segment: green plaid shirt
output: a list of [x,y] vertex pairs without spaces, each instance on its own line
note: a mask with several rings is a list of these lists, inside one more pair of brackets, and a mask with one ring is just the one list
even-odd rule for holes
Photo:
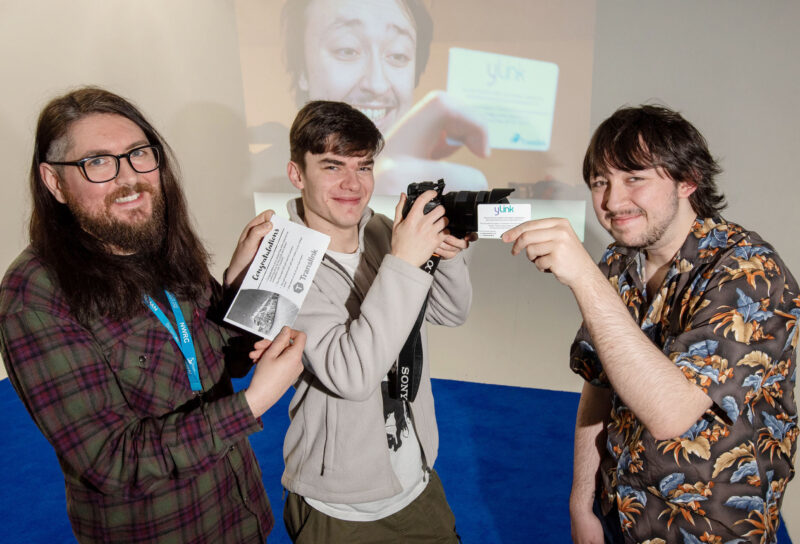
[[[261,422],[252,415],[242,392],[234,393],[222,350],[229,336],[207,317],[215,284],[201,301],[179,301],[194,340],[204,394],[195,397],[190,388],[182,355],[171,335],[143,304],[141,314],[125,321],[104,317],[84,327],[75,320],[48,271],[28,247],[10,267],[0,287],[0,349],[11,382],[38,427],[54,448],[65,477],[67,509],[74,532],[80,542],[264,543],[274,521],[248,435],[261,429]],[[161,304],[167,316],[172,316],[170,308]]]

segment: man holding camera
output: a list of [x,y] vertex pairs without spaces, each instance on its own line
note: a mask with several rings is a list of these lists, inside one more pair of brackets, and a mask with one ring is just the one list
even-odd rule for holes
[[[438,195],[434,190],[420,194],[404,218],[402,211],[407,197],[402,194],[393,222],[366,207],[373,191],[373,162],[383,143],[380,133],[366,115],[341,102],[314,101],[301,108],[290,131],[291,160],[286,168],[288,176],[302,196],[288,204],[291,219],[330,236],[331,242],[294,326],[307,333],[303,372],[290,406],[291,423],[283,446],[286,468],[281,482],[290,492],[283,512],[287,530],[294,542],[458,541],[454,519],[433,466],[439,445],[437,431],[422,318],[437,324],[456,327],[465,321],[471,301],[471,286],[463,251],[470,242],[447,234],[443,206],[423,214],[424,206]],[[430,273],[422,269],[434,253],[443,258],[437,271]]]
[[530,221],[503,234],[515,255],[523,250],[539,269],[550,271],[574,292],[584,321],[571,350],[571,368],[585,379],[576,421],[574,475],[570,506],[574,542],[775,542],[783,491],[793,475],[792,463],[798,434],[797,413],[793,393],[800,298],[797,283],[773,248],[755,233],[725,220],[718,214],[725,204],[714,179],[720,170],[700,133],[678,113],[656,105],[620,109],[598,127],[587,150],[582,171],[599,221],[615,239],[596,266],[564,219]]

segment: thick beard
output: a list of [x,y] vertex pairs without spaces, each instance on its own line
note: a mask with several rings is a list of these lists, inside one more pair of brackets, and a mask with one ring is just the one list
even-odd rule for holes
[[[131,187],[122,187],[105,197],[105,208],[102,213],[95,215],[91,214],[81,207],[69,193],[65,193],[66,204],[82,229],[107,245],[114,253],[133,254],[155,253],[163,245],[166,229],[164,196],[160,190],[154,191],[151,185],[144,183],[138,183]],[[152,211],[150,217],[133,223],[123,222],[111,216],[109,209],[117,198],[144,192],[151,193]]]

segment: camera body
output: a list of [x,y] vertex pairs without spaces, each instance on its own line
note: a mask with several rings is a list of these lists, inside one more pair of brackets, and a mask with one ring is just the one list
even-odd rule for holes
[[405,218],[418,197],[428,190],[434,190],[439,194],[426,204],[423,209],[423,213],[427,214],[437,206],[443,204],[442,198],[445,185],[443,178],[435,182],[427,181],[409,184],[407,191],[407,198],[403,210],[403,217]]
[[508,203],[507,196],[513,192],[514,188],[493,189],[489,191],[457,191],[444,194],[445,183],[442,178],[435,182],[427,181],[412,183],[408,186],[406,202],[403,209],[403,218],[407,215],[417,198],[427,190],[434,190],[439,194],[426,204],[423,210],[426,214],[437,206],[442,205],[445,209],[445,215],[448,219],[448,229],[452,235],[461,238],[472,232],[477,232],[478,204],[503,203]]

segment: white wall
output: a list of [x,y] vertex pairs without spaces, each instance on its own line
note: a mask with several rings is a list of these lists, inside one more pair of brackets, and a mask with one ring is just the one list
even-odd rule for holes
[[[797,61],[800,44],[796,26],[800,19],[800,3],[790,0],[765,2],[673,0],[669,2],[650,0],[600,0],[597,8],[595,62],[593,81],[592,118],[593,128],[621,105],[657,100],[681,111],[707,137],[712,153],[720,158],[724,170],[719,182],[730,203],[724,216],[755,230],[774,245],[796,277],[800,277],[800,251],[797,215],[800,203],[796,162],[800,144],[800,65]],[[792,481],[783,506],[783,516],[794,542],[800,542],[800,483]]]
[[[253,214],[252,196],[242,190],[248,166],[237,33],[232,2],[212,0],[69,1],[45,0],[18,1],[0,0],[0,72],[4,84],[0,107],[0,162],[4,170],[4,182],[0,187],[0,230],[4,233],[0,250],[0,268],[3,272],[27,242],[27,221],[29,210],[27,182],[35,125],[39,111],[49,99],[71,88],[88,84],[100,85],[127,97],[140,106],[174,149],[182,167],[189,206],[201,234],[215,258],[215,272],[224,269],[240,230]],[[5,377],[5,370],[0,367],[0,378]]]
[[[37,113],[49,98],[77,85],[96,84],[122,94],[139,105],[174,148],[182,167],[188,199],[200,233],[215,258],[213,269],[219,277],[243,225],[251,218],[253,212],[241,74],[234,1],[142,0],[132,4],[121,0],[60,2],[55,0],[0,1],[0,46],[5,53],[0,58],[0,72],[6,85],[0,107],[0,134],[5,145],[0,146],[0,160],[6,169],[6,182],[0,188],[0,226],[6,234],[0,247],[0,272],[4,270],[26,244],[26,225],[29,209],[26,180]],[[574,303],[554,278],[537,272],[524,258],[511,259],[509,247],[497,241],[485,241],[476,247],[473,270],[475,290],[473,310],[467,325],[454,329],[432,328],[430,346],[435,377],[577,391],[581,381],[566,368],[566,350],[581,319]],[[588,75],[567,74],[563,77],[590,85]],[[588,114],[585,125],[575,129],[581,139],[589,137]],[[582,29],[593,21],[593,12],[582,14]],[[575,151],[574,164],[580,162],[580,151]],[[591,55],[580,64],[591,65]]]

